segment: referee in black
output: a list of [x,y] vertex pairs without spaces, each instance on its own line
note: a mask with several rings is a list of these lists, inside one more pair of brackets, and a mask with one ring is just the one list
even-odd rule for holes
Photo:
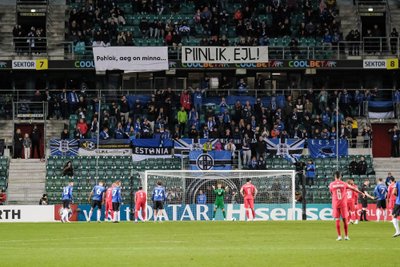
[[363,198],[361,195],[360,201],[362,208],[360,216],[360,221],[368,221],[367,218],[367,214],[368,202],[367,198],[373,198],[372,196],[368,194],[367,190],[369,187],[370,182],[366,179],[362,185],[360,191],[365,194]]

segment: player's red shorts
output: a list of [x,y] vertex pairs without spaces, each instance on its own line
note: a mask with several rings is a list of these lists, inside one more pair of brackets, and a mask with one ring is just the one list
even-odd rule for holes
[[386,208],[393,210],[394,206],[395,206],[396,198],[393,198],[393,200],[389,200],[388,203],[388,207]]
[[342,205],[340,206],[332,206],[333,214],[333,218],[338,218],[342,217],[343,218],[347,218],[348,216],[348,212],[347,205]]
[[245,198],[244,201],[244,208],[247,209],[254,209],[254,198]]
[[347,204],[347,208],[349,212],[354,212],[355,210],[355,205],[354,201],[348,201]]
[[105,210],[106,212],[112,210],[112,202],[105,202]]
[[136,203],[135,206],[135,211],[139,211],[140,209],[145,210],[146,208],[146,201],[140,201]]

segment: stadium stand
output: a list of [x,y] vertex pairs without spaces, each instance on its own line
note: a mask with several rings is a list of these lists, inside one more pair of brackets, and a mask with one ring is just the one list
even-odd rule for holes
[[[149,159],[137,162],[132,162],[132,157],[120,156],[102,156],[98,157],[90,156],[64,157],[52,156],[47,159],[46,170],[46,190],[51,204],[59,203],[61,195],[60,191],[71,178],[68,176],[63,176],[63,168],[66,162],[72,161],[73,167],[73,179],[75,183],[75,187],[74,191],[76,196],[75,203],[86,203],[90,192],[96,183],[97,179],[102,180],[108,185],[110,185],[117,180],[121,180],[123,187],[123,194],[124,199],[129,200],[132,187],[137,188],[140,183],[139,172],[150,169],[154,170],[161,169],[170,169],[172,170],[181,168],[181,162],[179,158],[156,159]],[[131,182],[130,177],[134,177]]]
[[282,56],[273,52],[273,47],[291,46],[291,51],[287,54],[287,58],[297,58],[301,52],[297,47],[324,47],[317,57],[328,58],[332,55],[329,51],[331,46],[336,46],[343,38],[340,28],[340,24],[336,19],[338,12],[335,1],[326,1],[308,0],[303,2],[295,1],[269,1],[262,3],[239,1],[198,2],[192,1],[181,3],[174,2],[169,3],[158,1],[142,4],[137,1],[132,3],[128,1],[102,2],[96,4],[82,4],[76,3],[70,4],[70,13],[68,25],[67,41],[74,41],[76,54],[85,54],[88,47],[93,46],[127,45],[146,46],[153,46],[168,45],[172,51],[182,45],[220,45],[224,46],[233,45],[241,46],[266,45],[272,47],[271,58]]
[[2,156],[1,158],[0,156],[0,189],[2,189],[7,190],[8,184],[8,178],[9,162],[9,158],[7,157]]

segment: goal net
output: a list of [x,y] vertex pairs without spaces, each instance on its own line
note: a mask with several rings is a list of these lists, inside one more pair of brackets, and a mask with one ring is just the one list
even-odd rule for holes
[[[251,178],[252,184],[257,188],[258,192],[254,200],[256,217],[255,220],[292,220],[301,217],[293,213],[300,211],[295,209],[295,172],[292,170],[255,170],[250,171],[240,170],[201,171],[195,170],[149,170],[141,173],[142,185],[144,190],[146,190],[148,199],[148,215],[150,220],[152,215],[152,202],[151,198],[153,189],[156,185],[157,181],[161,181],[166,190],[167,198],[164,213],[165,220],[210,220],[212,217],[216,195],[214,194],[213,187],[220,183],[225,190],[224,202],[225,206],[227,220],[246,220],[246,211],[243,204],[243,198],[240,194],[240,189],[246,182],[246,178]],[[220,210],[217,215],[216,219],[223,219]]]

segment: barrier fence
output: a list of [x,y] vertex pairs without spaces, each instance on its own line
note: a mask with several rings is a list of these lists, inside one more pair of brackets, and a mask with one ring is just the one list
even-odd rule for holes
[[[311,42],[307,44],[307,40],[302,41],[301,45],[292,43],[275,38],[271,38],[268,42],[268,56],[270,60],[288,60],[292,59],[301,60],[333,60],[356,59],[363,59],[375,56],[386,58],[400,57],[400,46],[399,37],[365,37],[359,41],[340,41],[336,43]],[[93,59],[92,45],[77,43],[67,41],[63,42],[54,42],[45,37],[19,37],[14,39],[12,44],[0,43],[0,46],[4,48],[0,56],[1,60],[11,59],[20,56],[31,57],[44,56],[49,59],[82,60]],[[182,56],[180,46],[174,47],[170,46],[168,49],[168,58],[171,60],[181,60]],[[136,46],[150,46],[154,45],[150,42],[142,42]],[[109,44],[104,46],[111,46]]]

